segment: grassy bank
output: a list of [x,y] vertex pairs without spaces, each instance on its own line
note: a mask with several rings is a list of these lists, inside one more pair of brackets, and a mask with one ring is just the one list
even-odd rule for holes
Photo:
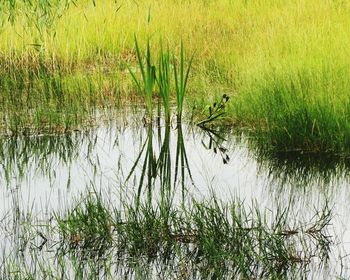
[[2,126],[15,132],[25,127],[64,129],[74,127],[91,116],[91,107],[112,106],[121,102],[135,100],[135,88],[130,78],[127,66],[137,66],[133,35],[137,35],[141,46],[150,38],[154,54],[159,53],[160,39],[175,53],[179,53],[181,39],[187,54],[195,53],[186,102],[188,110],[194,107],[196,114],[201,117],[206,107],[217,96],[229,93],[231,98],[226,122],[247,128],[262,140],[266,147],[281,150],[305,150],[348,153],[349,130],[350,124],[348,113],[350,84],[348,80],[349,72],[350,38],[347,31],[350,20],[350,5],[343,1],[298,0],[220,1],[109,1],[41,1],[37,4],[17,0],[2,4],[0,55],[1,76],[0,87],[2,98],[0,104],[5,116]]

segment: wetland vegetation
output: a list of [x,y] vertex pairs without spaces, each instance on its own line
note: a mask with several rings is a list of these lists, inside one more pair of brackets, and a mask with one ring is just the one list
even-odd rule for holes
[[346,1],[292,0],[221,1],[207,0],[180,1],[112,0],[42,0],[38,1],[10,0],[0,2],[0,196],[3,202],[0,208],[0,279],[322,279],[350,277],[349,185],[350,179],[349,166],[350,128],[349,108],[350,40],[348,26],[350,22],[350,5]]

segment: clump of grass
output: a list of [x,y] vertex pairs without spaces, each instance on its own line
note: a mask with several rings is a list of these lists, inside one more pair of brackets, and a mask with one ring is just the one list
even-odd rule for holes
[[163,51],[163,47],[160,48],[159,55],[158,71],[151,61],[151,53],[149,39],[147,43],[146,54],[146,63],[144,64],[143,60],[136,36],[135,37],[135,45],[139,69],[140,70],[143,83],[138,80],[135,73],[129,68],[129,71],[136,85],[139,92],[141,92],[144,97],[148,115],[152,118],[153,112],[153,91],[155,83],[157,83],[160,96],[163,102],[163,106],[165,113],[166,122],[169,122],[170,118],[171,85],[171,67],[173,69],[174,75],[175,92],[177,108],[177,116],[179,123],[182,117],[184,100],[186,93],[189,75],[192,63],[193,55],[189,62],[187,68],[185,68],[184,51],[183,43],[181,41],[180,56],[179,62],[178,64],[174,54],[172,61],[173,63],[173,68],[171,66],[170,52],[168,48],[166,52]]

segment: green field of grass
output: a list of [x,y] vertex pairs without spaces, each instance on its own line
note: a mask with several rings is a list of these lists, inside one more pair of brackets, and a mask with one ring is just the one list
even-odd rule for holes
[[350,37],[348,29],[350,22],[350,2],[338,0],[257,0],[253,1],[239,0],[196,0],[188,1],[172,0],[154,1],[114,0],[96,1],[89,0],[63,1],[56,0],[36,1],[13,0],[0,3],[1,26],[0,55],[0,92],[1,126],[6,132],[45,131],[74,129],[83,124],[91,123],[97,109],[114,107],[143,102],[137,94],[137,89],[127,68],[136,69],[138,63],[134,40],[137,35],[141,51],[145,51],[148,39],[156,62],[161,44],[168,46],[172,53],[179,55],[182,40],[187,60],[194,55],[185,104],[188,112],[194,110],[195,118],[200,119],[206,112],[207,106],[224,93],[230,95],[225,123],[248,131],[259,139],[258,143],[270,149],[287,151],[298,150],[348,154],[350,145],[350,80]]

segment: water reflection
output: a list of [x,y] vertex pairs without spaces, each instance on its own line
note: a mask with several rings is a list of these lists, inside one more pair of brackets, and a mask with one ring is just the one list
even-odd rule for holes
[[[183,125],[167,126],[161,123],[141,127],[136,123],[129,123],[126,127],[117,121],[86,132],[74,132],[60,136],[16,137],[0,139],[0,178],[3,183],[1,195],[3,203],[0,207],[1,217],[11,213],[13,222],[19,223],[19,217],[29,209],[32,214],[46,216],[52,210],[68,209],[74,199],[86,190],[87,186],[93,185],[95,189],[107,192],[117,192],[121,189],[127,189],[131,194],[136,193],[136,202],[152,204],[155,200],[162,205],[181,204],[189,197],[206,198],[213,192],[220,199],[228,201],[236,196],[248,203],[254,199],[261,209],[276,209],[276,205],[290,205],[308,221],[313,210],[326,202],[331,205],[335,204],[334,230],[345,245],[343,255],[350,250],[344,242],[350,241],[350,232],[345,225],[349,222],[350,211],[348,201],[350,194],[348,186],[350,165],[350,159],[322,155],[282,154],[266,154],[256,149],[248,139],[241,135],[236,135],[222,128],[214,129],[204,129]],[[38,247],[44,240],[39,238]],[[20,232],[13,226],[13,232]]]
[[[203,177],[199,172],[205,170],[214,171],[211,175],[216,178],[223,173],[227,175],[232,169],[236,169],[238,162],[242,162],[241,167],[251,165],[238,173],[236,178],[249,169],[257,169],[257,175],[264,179],[262,185],[278,186],[291,185],[305,187],[316,184],[322,186],[337,185],[348,181],[350,168],[350,159],[321,154],[284,153],[267,153],[257,149],[245,138],[234,134],[222,128],[217,130],[183,126],[151,125],[139,128],[132,126],[123,127],[118,124],[111,124],[91,131],[81,132],[74,132],[60,136],[12,137],[0,138],[0,179],[7,185],[13,184],[15,179],[17,185],[24,181],[28,180],[28,175],[45,178],[56,178],[61,170],[71,175],[68,181],[72,183],[74,173],[79,169],[91,180],[106,173],[107,168],[110,176],[113,168],[114,178],[126,182],[133,180],[138,186],[140,193],[144,184],[149,189],[156,184],[162,185],[162,188],[179,185],[184,189],[189,186],[203,184]],[[257,180],[251,178],[252,183]],[[193,165],[196,170],[192,170]]]
[[268,168],[271,180],[272,181],[278,181],[282,185],[288,183],[293,183],[295,186],[306,187],[312,182],[318,183],[320,186],[326,186],[333,185],[340,180],[346,180],[350,174],[350,159],[328,154],[308,154],[297,152],[294,153],[290,152],[288,153],[259,153],[257,158],[262,167],[263,173]]
[[[228,131],[224,128],[220,128],[217,130],[212,129],[204,127],[201,127],[203,134],[208,137],[204,137],[203,136],[202,142],[201,140],[203,146],[208,150],[212,150],[214,154],[219,154],[221,157],[224,164],[227,164],[230,160],[229,153],[228,155],[228,150],[225,146],[225,142],[227,142],[227,140],[225,137],[229,138]],[[207,142],[206,140],[205,138],[208,138]]]
[[76,134],[66,134],[68,135],[53,136],[25,137],[5,137],[0,138],[0,161],[1,175],[6,182],[9,182],[13,177],[20,179],[25,177],[27,170],[34,166],[34,169],[44,175],[50,175],[55,168],[59,164],[69,165],[78,156],[79,152],[81,136],[80,137]]

